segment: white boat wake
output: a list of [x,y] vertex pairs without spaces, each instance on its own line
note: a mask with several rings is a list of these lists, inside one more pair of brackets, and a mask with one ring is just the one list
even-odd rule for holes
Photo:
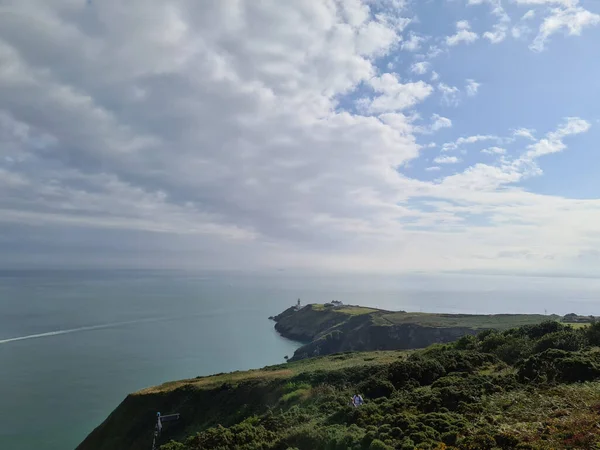
[[48,337],[79,332],[110,328],[142,323],[159,321],[173,319],[165,317],[155,318],[142,319],[120,322],[81,327],[70,329],[59,330],[36,334],[11,338],[0,340],[0,344],[4,344],[18,341]]

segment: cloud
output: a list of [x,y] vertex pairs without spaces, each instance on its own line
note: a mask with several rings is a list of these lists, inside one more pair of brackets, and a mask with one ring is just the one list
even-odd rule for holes
[[530,48],[535,51],[543,51],[548,40],[552,35],[562,31],[567,35],[572,36],[580,36],[584,28],[594,26],[600,24],[600,15],[591,12],[580,6],[578,0],[557,0],[553,1],[533,0],[517,0],[518,3],[532,5],[558,5],[561,7],[552,8],[549,15],[545,17]]
[[467,79],[466,82],[466,92],[468,96],[474,96],[476,95],[481,84],[472,79]]
[[552,153],[564,151],[567,147],[563,139],[570,136],[583,133],[589,130],[590,123],[580,118],[570,117],[555,131],[547,133],[546,137],[528,146],[526,151],[512,160],[503,158],[497,165],[491,165],[479,163],[467,168],[464,172],[450,176],[444,179],[443,184],[447,187],[493,191],[504,185],[516,183],[527,177],[542,175],[542,171],[537,165],[536,160],[540,157]]
[[368,81],[369,84],[378,95],[365,105],[369,112],[378,113],[402,110],[413,106],[425,99],[432,93],[433,87],[422,81],[403,83],[402,84],[395,74],[386,73],[379,77],[374,77]]
[[461,160],[457,157],[453,156],[439,156],[434,159],[434,163],[441,164],[454,164],[459,162]]
[[590,128],[591,124],[585,120],[575,117],[568,117],[564,124],[554,132],[548,133],[545,138],[538,141],[528,147],[529,151],[524,156],[532,160],[541,156],[562,151],[567,147],[563,142],[562,139],[569,136],[587,132]]
[[480,152],[487,154],[498,155],[502,155],[506,154],[506,149],[499,147],[490,147],[488,148],[483,150]]
[[449,106],[457,106],[459,102],[459,96],[460,92],[458,88],[454,86],[450,86],[442,82],[437,85],[438,89],[442,95],[442,103]]
[[498,136],[492,135],[472,135],[474,136],[462,137],[458,138],[456,141],[452,142],[444,143],[442,147],[442,151],[450,151],[455,150],[466,144],[472,144],[478,142],[492,140],[500,141],[501,140]]
[[[403,85],[393,76],[378,76],[373,61],[397,46],[401,39],[397,27],[362,8],[330,7],[321,2],[269,5],[250,1],[199,3],[191,1],[165,1],[159,6],[132,0],[124,10],[118,2],[98,2],[86,9],[72,3],[52,4],[34,0],[11,4],[12,20],[0,17],[0,85],[2,124],[0,159],[13,158],[11,167],[1,166],[0,228],[17,223],[37,225],[50,231],[53,227],[77,228],[99,241],[120,232],[159,233],[171,236],[188,236],[188,248],[211,254],[220,245],[247,246],[248,251],[259,248],[282,255],[281,248],[300,248],[299,256],[340,227],[346,230],[369,227],[368,222],[352,219],[359,210],[366,214],[377,203],[369,198],[379,195],[390,196],[390,169],[419,155],[408,118],[400,131],[401,117],[391,126],[375,118],[335,112],[337,98],[363,83],[371,83],[378,94],[371,107],[379,113],[415,104],[433,89],[422,83]],[[319,222],[320,235],[297,228],[301,217],[314,225]],[[323,200],[306,203],[316,195]]]
[[[536,122],[540,138],[513,142],[524,146],[483,165],[480,152],[470,152],[467,168],[450,163],[448,174],[438,165],[424,165],[423,180],[400,169],[421,166],[431,153],[417,141],[418,120],[449,133],[449,118],[433,114],[429,100],[434,88],[424,81],[412,83],[384,70],[389,61],[401,62],[403,51],[446,52],[445,36],[425,37],[413,20],[414,33],[406,33],[407,17],[414,17],[404,2],[351,0],[286,2],[165,0],[161,2],[105,0],[86,7],[84,2],[29,0],[8,2],[0,19],[0,261],[2,267],[32,266],[175,267],[234,270],[288,269],[351,272],[389,272],[487,269],[525,271],[562,268],[587,250],[600,248],[596,227],[600,213],[600,201],[537,194],[523,189],[518,182],[543,173],[537,162],[553,151],[567,151],[569,136],[587,131],[589,123],[573,117],[548,133],[544,125],[549,116]],[[504,140],[471,123],[462,128],[469,117],[456,110],[464,136],[440,146],[442,151],[459,151],[475,143],[504,146]],[[462,92],[432,76],[435,88],[449,104],[456,104]],[[441,80],[455,69],[440,63]],[[471,32],[463,22],[456,32]],[[457,71],[458,80],[473,75]],[[437,158],[459,158],[450,152]]]
[[557,6],[561,6],[566,8],[578,6],[579,0],[515,0],[515,3],[519,5],[532,5]]
[[449,118],[443,117],[437,114],[433,114],[432,119],[432,123],[431,127],[430,127],[432,131],[437,131],[443,128],[448,128],[452,127],[452,122]]
[[439,78],[439,74],[437,72],[433,71],[432,72],[431,77],[431,81],[437,81]]
[[484,32],[482,36],[490,41],[491,43],[496,44],[501,42],[506,38],[510,22],[510,18],[503,7],[501,0],[468,0],[467,5],[480,5],[486,3],[490,4],[492,15],[496,16],[498,20],[496,24],[494,24],[492,31]]
[[454,35],[446,37],[446,44],[449,46],[455,46],[463,42],[468,44],[474,42],[479,38],[478,34],[470,30],[470,25],[468,21],[463,20],[456,23],[456,27],[457,31]]
[[492,44],[496,44],[502,42],[506,38],[508,29],[507,25],[501,24],[495,24],[493,30],[494,31],[488,31],[483,33],[483,37],[489,40]]
[[415,62],[411,67],[411,72],[422,75],[426,73],[429,69],[430,67],[430,63],[423,61],[419,62]]
[[413,32],[412,31],[409,35],[408,39],[404,40],[401,44],[401,49],[412,52],[418,51],[421,47],[422,43],[428,39],[426,37],[420,36]]
[[521,137],[532,140],[536,140],[533,134],[536,130],[524,128],[520,128],[515,130],[514,129],[513,136],[517,137]]

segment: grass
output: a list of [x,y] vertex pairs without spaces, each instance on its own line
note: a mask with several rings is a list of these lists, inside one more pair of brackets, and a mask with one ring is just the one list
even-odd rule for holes
[[212,389],[225,383],[238,384],[245,381],[259,380],[289,379],[301,373],[330,370],[335,370],[367,365],[371,366],[388,364],[405,358],[412,351],[371,351],[369,352],[362,352],[335,354],[320,358],[314,358],[253,370],[228,373],[170,382],[140,390],[132,395],[144,395],[170,392],[183,387],[190,387],[196,389]]
[[575,329],[585,328],[589,326],[591,324],[589,323],[563,323],[566,325]]
[[367,314],[377,312],[378,310],[372,308],[368,308],[357,306],[348,306],[342,308],[336,309],[333,311],[340,313],[353,316]]
[[[457,314],[414,312],[395,312],[357,306],[346,306],[339,308],[327,308],[322,304],[313,304],[308,306],[314,311],[332,313],[338,313],[350,316],[372,314],[374,322],[378,325],[390,325],[413,324],[430,327],[463,327],[475,329],[487,329],[492,328],[502,330],[526,325],[537,324],[547,320],[557,319],[559,316],[547,316],[539,314],[503,314],[491,315]],[[571,324],[577,328],[588,324]]]
[[339,313],[352,316],[373,313],[378,311],[377,309],[358,306],[354,306],[332,307],[327,307],[323,304],[311,304],[310,307],[315,311],[326,311],[334,313]]
[[475,329],[485,329],[492,328],[501,330],[526,325],[537,324],[550,319],[551,321],[551,316],[518,314],[482,315],[454,314],[420,313],[409,313],[394,312],[387,314],[383,314],[380,318],[392,325],[398,325],[402,324],[413,323],[429,327],[465,327]]

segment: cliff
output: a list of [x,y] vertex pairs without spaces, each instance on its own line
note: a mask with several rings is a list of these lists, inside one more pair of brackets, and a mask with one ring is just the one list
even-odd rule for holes
[[539,315],[513,315],[509,314],[493,315],[439,314],[396,312],[354,306],[329,306],[312,304],[299,309],[292,307],[272,319],[276,321],[275,329],[284,337],[306,343],[298,349],[290,360],[294,361],[310,357],[348,351],[393,350],[423,348],[435,343],[445,343],[453,341],[465,335],[473,335],[485,329],[505,329],[516,326],[541,323],[545,320],[558,318]]

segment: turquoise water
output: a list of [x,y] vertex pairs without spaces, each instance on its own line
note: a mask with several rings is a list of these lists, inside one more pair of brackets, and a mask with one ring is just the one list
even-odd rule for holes
[[117,406],[127,393],[166,381],[228,371],[254,368],[282,362],[298,345],[277,335],[267,317],[280,312],[301,297],[306,302],[319,302],[337,299],[349,303],[404,310],[491,313],[497,312],[566,313],[598,314],[599,282],[595,280],[560,280],[495,277],[423,276],[401,277],[302,277],[283,274],[269,277],[159,272],[0,272],[0,450],[71,450]]
[[241,291],[235,287],[194,277],[137,273],[128,275],[68,274],[53,273],[48,275],[5,277],[0,279],[1,318],[0,325],[0,340],[68,330],[64,333],[0,343],[0,449],[21,450],[59,450],[72,449],[117,406],[127,393],[169,380],[255,367],[284,362],[284,356],[292,354],[298,344],[279,337],[267,317],[278,312],[293,300],[270,295],[268,290]]

